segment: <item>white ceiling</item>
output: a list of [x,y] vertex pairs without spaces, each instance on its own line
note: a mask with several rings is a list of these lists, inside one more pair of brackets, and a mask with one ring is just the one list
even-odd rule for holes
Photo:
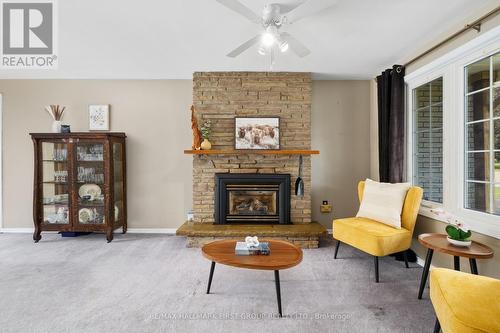
[[[59,70],[15,71],[0,71],[0,78],[83,78],[190,79],[193,71],[269,71],[269,58],[258,55],[254,47],[233,60],[224,55],[261,31],[260,27],[224,7],[214,0],[143,0],[139,1],[123,0],[58,0],[59,20]],[[403,62],[448,30],[461,25],[473,15],[480,13],[499,0],[338,0],[334,6],[322,12],[282,29],[291,33],[309,47],[313,53],[302,59],[289,52],[278,57],[273,71],[312,71],[317,79],[368,79],[395,63]],[[263,5],[273,1],[257,0],[240,0],[257,13],[261,13]],[[278,3],[292,3],[298,0],[277,0]]]

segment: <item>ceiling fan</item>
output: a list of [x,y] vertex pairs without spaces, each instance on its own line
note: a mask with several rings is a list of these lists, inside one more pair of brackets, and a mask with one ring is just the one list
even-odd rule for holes
[[236,57],[254,45],[259,44],[258,53],[262,55],[270,54],[274,55],[275,49],[285,53],[289,49],[300,57],[304,57],[310,54],[310,50],[303,44],[287,32],[279,32],[284,25],[294,23],[307,16],[312,15],[335,4],[338,0],[310,0],[294,5],[273,3],[265,5],[262,16],[259,16],[250,9],[237,0],[215,0],[221,4],[245,17],[251,21],[262,26],[263,31],[254,37],[245,42],[226,55],[229,57]]

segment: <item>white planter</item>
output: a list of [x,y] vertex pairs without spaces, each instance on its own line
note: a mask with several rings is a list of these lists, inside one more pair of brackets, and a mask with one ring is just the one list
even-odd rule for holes
[[471,240],[466,241],[462,241],[451,239],[448,235],[447,238],[448,242],[452,244],[453,245],[461,247],[466,247],[470,246],[472,242]]
[[61,131],[61,126],[62,122],[60,121],[58,121],[54,120],[52,124],[52,133],[60,133]]

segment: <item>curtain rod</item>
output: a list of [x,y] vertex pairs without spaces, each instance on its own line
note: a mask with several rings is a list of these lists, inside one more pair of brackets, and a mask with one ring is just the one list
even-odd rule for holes
[[475,31],[480,32],[482,22],[500,11],[500,6],[499,6],[489,12],[466,26],[452,35],[432,47],[426,51],[413,58],[403,65],[406,67],[427,55],[443,45],[456,38],[456,37],[471,29],[477,30]]

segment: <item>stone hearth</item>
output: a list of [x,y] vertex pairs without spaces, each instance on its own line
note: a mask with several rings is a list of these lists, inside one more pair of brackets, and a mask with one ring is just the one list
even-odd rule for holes
[[177,231],[177,235],[183,236],[187,236],[187,247],[199,247],[206,243],[216,240],[223,239],[237,239],[243,241],[247,235],[257,236],[262,239],[268,238],[277,239],[283,239],[291,242],[303,248],[318,248],[320,236],[328,234],[325,227],[316,222],[287,225],[281,225],[277,224],[271,225],[222,225],[207,223],[199,223],[185,222]]

